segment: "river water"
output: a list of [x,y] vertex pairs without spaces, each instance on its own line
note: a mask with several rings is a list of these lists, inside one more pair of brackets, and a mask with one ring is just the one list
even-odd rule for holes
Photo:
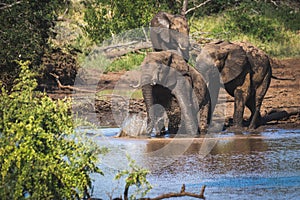
[[[106,155],[100,157],[103,159],[99,166],[104,172],[104,176],[97,175],[93,176],[94,180],[94,185],[93,196],[105,199],[109,199],[108,194],[118,198],[123,191],[124,185],[124,181],[119,181],[114,180],[115,174],[128,166],[126,155],[129,155],[139,165],[152,171],[147,177],[153,188],[146,196],[154,197],[163,193],[174,192],[179,192],[182,184],[185,184],[187,192],[199,193],[202,185],[206,185],[205,196],[207,200],[222,199],[296,199],[300,199],[300,130],[291,130],[269,129],[261,133],[245,133],[241,134],[227,133],[206,136],[201,138],[149,138],[134,139],[114,138],[119,129],[110,128],[108,129],[103,129],[92,132],[91,137],[102,147],[108,147],[111,151]],[[193,198],[181,197],[175,199],[195,199]],[[129,193],[133,191],[132,187]]]

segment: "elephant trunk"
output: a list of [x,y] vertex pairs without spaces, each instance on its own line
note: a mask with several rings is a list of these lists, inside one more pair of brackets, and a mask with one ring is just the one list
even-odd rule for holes
[[152,85],[156,85],[158,81],[158,72],[156,68],[148,64],[144,65],[143,65],[141,69],[142,70],[142,74],[137,84],[136,85],[132,84],[130,84],[130,87],[137,88],[144,87],[142,86],[150,84]]
[[147,131],[146,129],[147,134],[151,134],[152,130],[153,130],[154,124],[153,119],[154,121],[154,116],[153,109],[150,108],[154,105],[153,92],[153,87],[149,84],[147,84],[142,86],[142,92],[144,100],[146,106],[147,118]]

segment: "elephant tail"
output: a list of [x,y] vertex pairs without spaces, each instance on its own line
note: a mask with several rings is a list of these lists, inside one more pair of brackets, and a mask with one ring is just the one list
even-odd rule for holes
[[294,81],[297,79],[293,78],[283,78],[277,77],[273,75],[270,77],[277,80],[287,80]]

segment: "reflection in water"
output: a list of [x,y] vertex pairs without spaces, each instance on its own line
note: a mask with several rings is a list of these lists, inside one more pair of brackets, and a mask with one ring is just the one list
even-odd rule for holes
[[[186,191],[194,192],[198,192],[203,184],[207,184],[206,195],[207,199],[269,199],[296,199],[300,194],[300,131],[277,131],[271,130],[265,133],[254,135],[246,135],[223,134],[216,138],[196,138],[192,139],[182,138],[170,139],[172,138],[156,139],[117,139],[109,137],[105,138],[99,138],[98,142],[101,146],[105,145],[112,149],[110,153],[104,158],[103,162],[100,166],[105,173],[105,177],[98,177],[95,182],[95,188],[94,195],[104,197],[106,196],[105,192],[110,192],[115,188],[117,183],[112,182],[115,173],[127,166],[127,161],[125,155],[128,154],[140,165],[148,169],[152,172],[148,179],[154,187],[149,196],[155,196],[167,192],[178,191],[183,183],[186,184]],[[119,196],[122,192],[123,185],[119,185],[119,188],[115,190],[114,196]],[[211,150],[206,156],[206,149]],[[104,182],[108,184],[103,185]]]

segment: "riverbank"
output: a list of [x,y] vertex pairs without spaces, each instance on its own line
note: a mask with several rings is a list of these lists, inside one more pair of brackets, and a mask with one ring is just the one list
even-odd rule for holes
[[[276,60],[272,66],[273,75],[280,78],[287,78],[290,80],[282,80],[272,79],[267,93],[265,96],[261,110],[262,117],[268,114],[278,114],[279,120],[273,120],[262,126],[258,130],[271,127],[278,128],[299,128],[300,126],[300,58],[294,58],[292,59],[288,59]],[[104,99],[95,100],[94,109],[95,110],[97,119],[92,120],[101,126],[112,127],[117,125],[111,110],[112,104],[108,94]],[[97,87],[101,90],[113,90],[121,77],[126,72],[111,72],[106,74],[101,74]],[[127,111],[132,114],[141,113],[145,117],[145,106],[142,98],[132,98],[129,102],[129,106],[126,106]],[[227,100],[225,104],[226,108],[225,116],[227,125],[229,124],[233,115],[233,98],[228,95],[226,97]],[[65,90],[55,90],[48,94],[54,98],[61,98],[71,94]],[[245,118],[249,117],[250,112],[246,109],[245,114]],[[121,110],[125,108],[121,104],[116,107]],[[294,114],[289,116],[285,112]],[[281,117],[285,115],[287,117]],[[92,108],[91,112],[93,112]]]

